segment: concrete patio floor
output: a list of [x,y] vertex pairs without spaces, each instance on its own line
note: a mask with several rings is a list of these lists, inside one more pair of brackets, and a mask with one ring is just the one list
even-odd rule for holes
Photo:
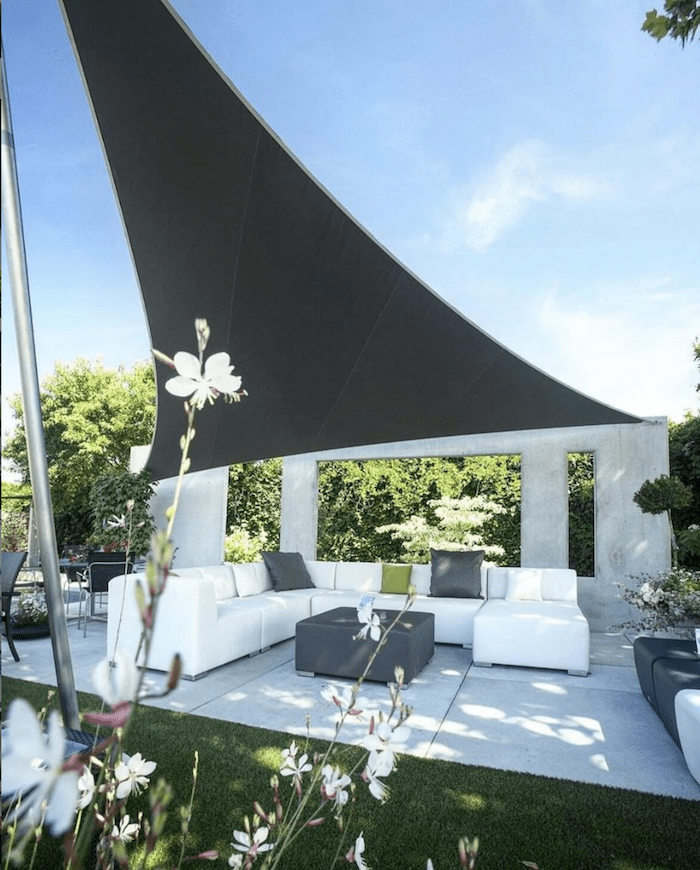
[[[433,660],[404,692],[404,701],[413,707],[411,737],[405,751],[418,756],[610,786],[700,801],[700,785],[691,777],[681,753],[639,690],[633,660],[631,639],[622,634],[594,633],[591,639],[591,674],[586,678],[570,676],[564,672],[500,666],[488,669],[473,667],[469,649],[437,644]],[[307,716],[312,737],[332,738],[338,709],[321,698],[320,691],[325,684],[350,685],[350,681],[297,676],[294,665],[294,640],[288,640],[259,655],[225,665],[194,682],[183,681],[172,695],[144,703],[195,715],[273,729],[302,737],[307,731]],[[3,637],[2,675],[54,685],[56,681],[50,639],[16,642],[21,661],[15,662]],[[106,655],[106,624],[91,621],[85,638],[74,623],[68,628],[77,690],[95,692],[90,675],[94,664]],[[385,684],[365,683],[358,704],[365,711],[389,710],[389,695]],[[340,735],[344,742],[356,742],[366,732],[367,716],[351,722]],[[146,686],[155,691],[164,683],[164,675],[149,671]]]

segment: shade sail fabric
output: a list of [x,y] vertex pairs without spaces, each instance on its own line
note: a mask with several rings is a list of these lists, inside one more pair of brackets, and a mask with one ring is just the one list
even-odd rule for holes
[[[105,152],[132,253],[154,348],[170,356],[182,350],[196,353],[194,318],[206,317],[212,329],[207,354],[227,350],[249,396],[240,403],[207,405],[197,416],[197,436],[191,447],[192,471],[251,460],[350,446],[485,432],[633,422],[637,419],[591,400],[528,365],[444,302],[382,247],[307,172],[214,65],[169,6],[159,0],[61,0]],[[184,421],[182,402],[164,391],[164,382],[175,373],[159,363],[157,424],[148,466],[157,479],[177,474]]]

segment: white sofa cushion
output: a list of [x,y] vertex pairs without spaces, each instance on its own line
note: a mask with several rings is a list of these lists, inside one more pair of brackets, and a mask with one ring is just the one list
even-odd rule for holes
[[318,589],[326,589],[331,590],[335,588],[336,562],[329,562],[309,560],[305,560],[306,566],[314,586]]
[[510,601],[542,601],[542,575],[540,570],[532,568],[527,569],[521,568],[507,569],[507,585],[506,589],[505,600]]
[[541,569],[542,577],[542,599],[574,602],[578,602],[577,589],[577,575],[575,569],[560,569],[549,568],[545,569]]
[[273,589],[272,581],[263,561],[259,562],[233,565],[233,570],[239,597],[243,598],[259,594]]
[[411,574],[410,582],[416,589],[417,594],[427,596],[430,594],[431,572],[431,564],[420,564],[414,565]]
[[341,591],[353,591],[359,594],[363,592],[379,592],[381,588],[381,582],[382,568],[381,563],[354,563],[340,562],[336,564],[335,589]]
[[235,582],[232,565],[226,563],[212,566],[202,568],[203,576],[205,576],[213,582],[215,593],[215,598],[218,600],[225,599],[237,596],[237,592]]
[[170,575],[190,579],[200,579],[204,577],[203,568],[195,567],[179,568],[175,567],[170,571]]
[[490,599],[475,613],[473,629],[473,660],[475,664],[503,664],[542,668],[562,669],[580,674],[588,674],[590,637],[587,621],[576,603],[560,601],[511,601]]

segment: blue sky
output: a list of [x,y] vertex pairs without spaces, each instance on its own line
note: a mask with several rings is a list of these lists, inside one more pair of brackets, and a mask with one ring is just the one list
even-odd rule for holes
[[[597,399],[634,414],[678,418],[697,407],[698,373],[690,345],[700,332],[700,44],[657,43],[639,30],[651,0],[587,0],[562,4],[553,0],[503,0],[495,2],[392,0],[302,0],[175,0],[173,5],[215,61],[302,162],[359,221],[438,294],[490,334],[548,374]],[[56,0],[3,0],[3,33],[19,173],[40,378],[52,372],[55,360],[102,357],[108,367],[149,357],[148,335],[126,241],[81,82]],[[20,388],[9,287],[3,247],[3,397]],[[3,431],[11,425],[11,415],[3,408]]]

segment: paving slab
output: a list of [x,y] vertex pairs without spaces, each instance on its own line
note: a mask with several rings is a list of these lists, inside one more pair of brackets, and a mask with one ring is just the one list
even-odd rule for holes
[[[437,644],[434,658],[405,691],[402,699],[413,708],[410,737],[404,751],[418,756],[624,788],[700,801],[700,786],[689,773],[681,753],[639,690],[633,660],[631,639],[623,634],[595,633],[591,636],[591,674],[587,677],[570,676],[565,672],[501,666],[474,668],[470,651],[456,646]],[[171,696],[145,701],[154,706],[288,733],[290,737],[310,734],[330,740],[335,733],[338,708],[320,696],[322,688],[332,682],[341,690],[353,682],[320,676],[309,678],[297,675],[294,665],[294,640],[288,640],[259,655],[232,662],[195,681],[183,681]],[[15,663],[3,638],[2,663],[3,675],[55,685],[56,681],[50,639],[17,642],[21,661]],[[75,623],[68,626],[76,688],[94,693],[91,675],[94,665],[106,655],[106,624],[91,621],[85,638]],[[355,744],[366,733],[371,712],[390,712],[390,700],[386,685],[368,682],[362,687],[357,703],[364,716],[351,718],[339,739]],[[155,692],[163,685],[164,675],[152,671],[147,673],[146,690]]]

